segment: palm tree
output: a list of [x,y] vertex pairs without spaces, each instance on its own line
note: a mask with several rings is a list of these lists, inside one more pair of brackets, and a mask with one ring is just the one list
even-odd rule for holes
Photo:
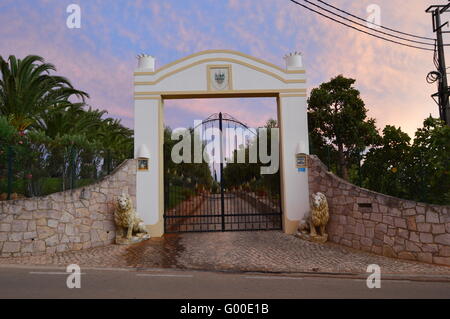
[[[51,71],[56,71],[54,65],[44,62],[44,58],[34,55],[30,55],[21,60],[12,55],[6,61],[0,55],[0,116],[7,118],[9,124],[13,126],[17,132],[24,134],[24,131],[31,129],[39,123],[45,113],[60,108],[65,108],[75,106],[69,99],[74,96],[82,99],[82,103],[88,95],[84,92],[74,89],[72,85],[66,78],[50,74]],[[12,145],[8,145],[8,154],[14,154]],[[8,184],[11,184],[12,173],[8,174]],[[12,168],[12,164],[8,163],[8,171],[12,172]],[[8,189],[8,199],[10,191]]]
[[87,93],[74,89],[69,80],[63,77],[54,75],[50,75],[50,71],[56,71],[54,65],[44,62],[44,58],[34,55],[30,55],[21,60],[12,55],[6,61],[0,55],[0,70],[1,74],[0,83],[0,115],[6,116],[10,119],[10,123],[19,131],[23,131],[38,121],[44,113],[59,107],[69,107],[74,105],[69,100],[70,97],[75,96],[84,100],[88,95]]
[[104,162],[103,164],[106,174],[109,174],[117,164],[131,156],[133,148],[133,131],[123,126],[119,120],[115,119],[107,118],[103,122],[99,132],[99,139],[101,146],[101,151]]

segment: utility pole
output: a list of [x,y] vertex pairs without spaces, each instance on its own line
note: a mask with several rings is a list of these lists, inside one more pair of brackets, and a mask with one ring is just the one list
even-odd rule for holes
[[442,24],[441,21],[441,14],[450,11],[450,3],[446,5],[432,5],[425,11],[432,14],[433,30],[437,35],[436,41],[438,60],[438,68],[437,72],[438,80],[438,92],[432,95],[433,98],[437,97],[438,101],[440,117],[446,124],[450,126],[450,102],[449,104],[450,91],[448,86],[447,73],[447,69],[445,61],[445,54],[443,38],[443,33],[450,33],[449,31],[442,31],[443,27],[449,24],[448,21]]

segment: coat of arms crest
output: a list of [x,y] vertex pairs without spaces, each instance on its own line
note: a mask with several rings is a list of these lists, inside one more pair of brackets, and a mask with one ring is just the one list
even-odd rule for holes
[[220,85],[222,85],[224,83],[225,79],[225,73],[222,71],[217,71],[215,74],[215,81]]

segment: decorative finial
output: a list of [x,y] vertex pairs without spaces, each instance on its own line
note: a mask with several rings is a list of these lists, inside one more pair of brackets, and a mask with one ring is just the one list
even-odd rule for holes
[[295,51],[285,55],[284,58],[286,62],[286,69],[290,70],[291,69],[301,69],[303,68],[302,57],[302,53],[297,51]]
[[155,59],[153,56],[146,54],[142,53],[137,55],[138,63],[138,69],[141,70],[145,70],[154,71],[155,65]]

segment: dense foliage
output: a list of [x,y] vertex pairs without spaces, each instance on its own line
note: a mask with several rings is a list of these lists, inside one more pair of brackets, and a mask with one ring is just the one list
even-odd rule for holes
[[[234,151],[229,163],[224,168],[224,187],[228,189],[239,188],[250,190],[262,195],[269,195],[278,198],[280,193],[280,169],[274,174],[261,174],[261,167],[269,165],[261,162],[259,155],[256,162],[257,163],[250,163],[250,153],[253,148],[258,155],[260,145],[256,136],[248,142],[248,144]],[[277,123],[274,119],[269,119],[264,127],[267,129],[267,149],[266,153],[270,154],[272,142],[279,143],[272,138],[271,128],[278,128]],[[245,158],[245,163],[237,163],[237,158]]]
[[424,120],[423,127],[418,129],[412,142],[410,137],[399,128],[389,125],[385,127],[380,135],[375,126],[374,120],[366,118],[366,111],[363,103],[359,96],[359,91],[352,87],[356,81],[339,76],[326,83],[322,84],[318,89],[313,89],[309,101],[309,117],[311,153],[317,155],[329,168],[340,176],[363,187],[386,194],[412,200],[438,204],[450,204],[450,127],[440,120],[430,117]]
[[196,138],[198,143],[201,143],[202,150],[202,154],[205,148],[205,143],[201,141],[199,136],[195,134],[193,129],[189,129],[187,133],[190,137],[191,144],[190,142],[189,144],[191,148],[189,158],[186,162],[176,163],[172,160],[172,151],[174,146],[181,141],[181,135],[176,139],[172,139],[172,131],[170,127],[165,127],[164,132],[164,166],[166,182],[171,184],[173,186],[178,186],[193,189],[197,188],[198,189],[210,190],[213,185],[213,180],[207,158],[202,157],[201,163],[196,163],[194,156],[194,141]]
[[111,170],[125,159],[132,156],[133,144],[133,131],[120,124],[119,120],[105,117],[106,112],[88,108],[85,103],[88,94],[75,89],[67,78],[51,74],[56,70],[52,64],[46,63],[41,57],[29,55],[22,60],[11,55],[6,61],[0,56],[0,193],[7,191],[8,180],[13,183],[12,191],[29,196],[40,195],[83,185],[111,172]]

